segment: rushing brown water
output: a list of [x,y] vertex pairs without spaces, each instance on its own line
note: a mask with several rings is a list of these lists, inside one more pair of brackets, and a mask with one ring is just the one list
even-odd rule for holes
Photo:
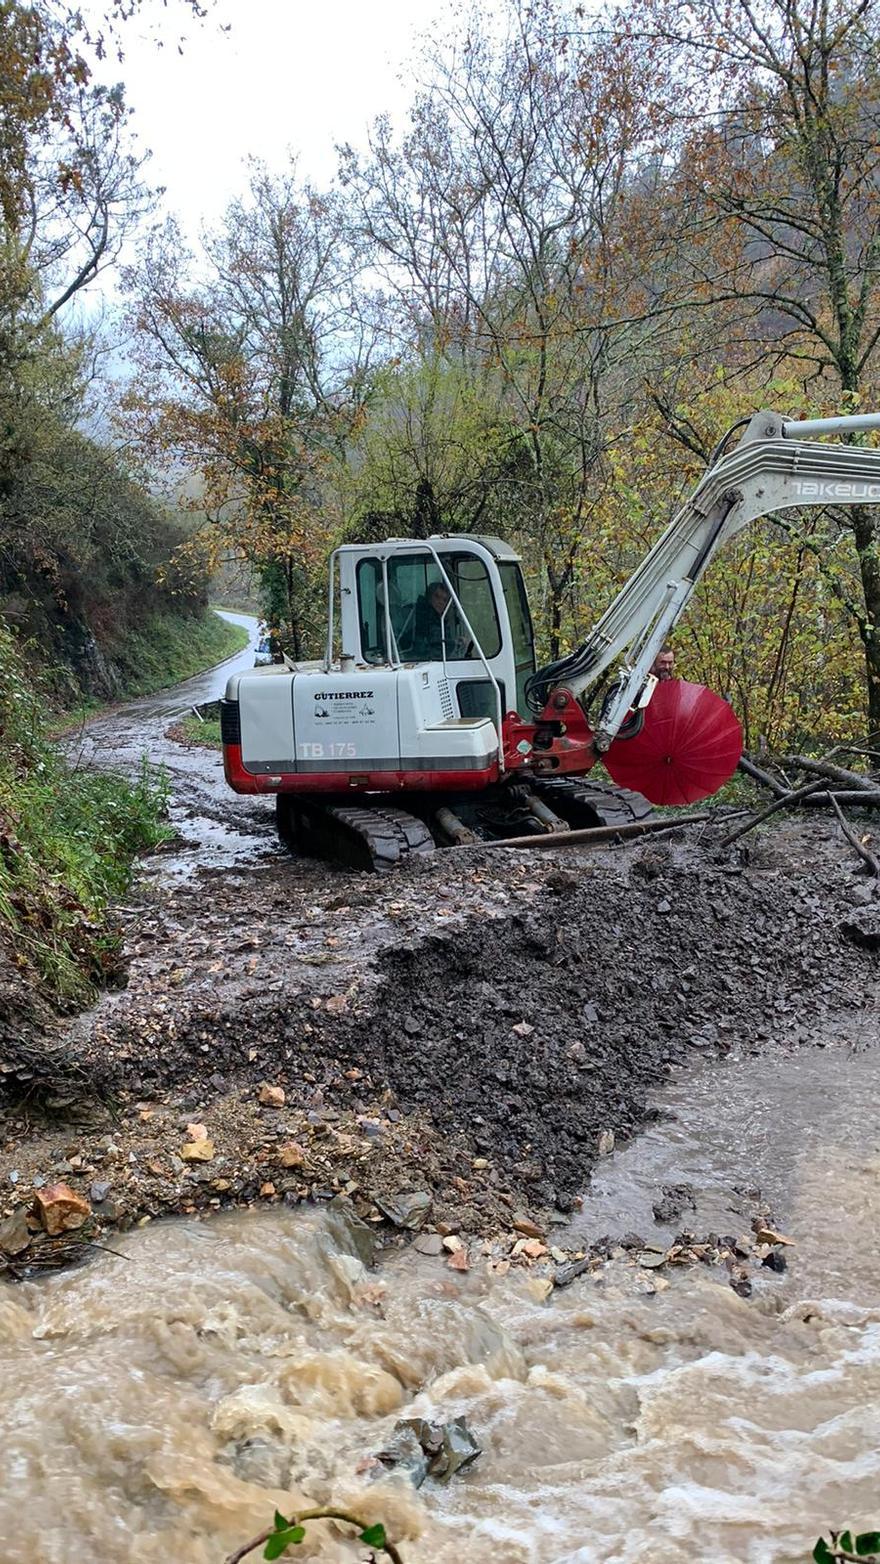
[[[408,1250],[366,1271],[343,1222],[331,1213],[274,1211],[150,1227],[113,1241],[125,1260],[103,1254],[87,1269],[0,1292],[0,1403],[3,1425],[0,1554],[4,1564],[212,1564],[271,1519],[272,1510],[332,1499],[386,1524],[409,1564],[692,1564],[803,1564],[819,1531],[839,1523],[880,1523],[880,1290],[878,1226],[880,1051],[838,1048],[786,1058],[716,1065],[664,1094],[663,1105],[675,1114],[610,1161],[580,1222],[591,1232],[636,1229],[655,1237],[649,1202],[664,1181],[688,1179],[698,1191],[698,1223],[740,1231],[735,1184],[759,1185],[797,1244],[785,1277],[767,1276],[744,1302],[713,1272],[679,1273],[656,1295],[646,1275],[613,1261],[600,1281],[584,1280],[542,1302],[526,1272],[492,1279],[479,1264],[465,1276]],[[417,1494],[399,1474],[370,1482],[362,1459],[381,1447],[399,1415],[466,1416],[485,1448],[476,1465],[444,1489],[428,1484]],[[332,1561],[363,1559],[366,1551],[319,1528],[296,1556]]]

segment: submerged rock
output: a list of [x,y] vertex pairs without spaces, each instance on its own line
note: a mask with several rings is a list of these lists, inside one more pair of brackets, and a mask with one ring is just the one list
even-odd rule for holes
[[483,1451],[463,1416],[442,1424],[436,1424],[420,1418],[398,1420],[388,1445],[378,1453],[378,1461],[385,1467],[401,1468],[407,1472],[416,1487],[420,1487],[428,1476],[444,1484],[457,1472],[469,1466]]

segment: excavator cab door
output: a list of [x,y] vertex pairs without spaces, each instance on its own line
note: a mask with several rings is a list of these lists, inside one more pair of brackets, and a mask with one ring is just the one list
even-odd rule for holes
[[528,599],[520,565],[513,561],[499,561],[498,567],[510,631],[511,647],[515,678],[515,701],[507,701],[524,719],[530,715],[525,695],[525,684],[536,668],[534,634]]
[[467,722],[490,719],[498,730],[506,712],[514,709],[526,717],[525,685],[535,668],[534,635],[518,555],[501,539],[461,535],[445,535],[424,539],[391,539],[373,547],[344,546],[340,549],[342,633],[345,646],[358,649],[363,665],[425,668],[418,678],[436,687],[443,701],[445,720]]

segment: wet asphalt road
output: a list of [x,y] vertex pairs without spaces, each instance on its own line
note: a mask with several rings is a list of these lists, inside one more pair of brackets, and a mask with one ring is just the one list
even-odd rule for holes
[[169,722],[174,716],[185,714],[194,707],[220,699],[224,694],[228,678],[253,667],[255,650],[260,638],[258,620],[252,616],[220,610],[215,610],[223,620],[246,629],[250,638],[247,647],[221,663],[172,688],[141,698],[118,709],[112,716],[123,719],[126,723],[142,721],[156,717],[165,717]]

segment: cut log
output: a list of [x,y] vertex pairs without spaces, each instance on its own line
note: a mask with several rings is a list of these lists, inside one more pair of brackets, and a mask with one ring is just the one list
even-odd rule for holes
[[870,776],[841,767],[824,759],[814,759],[807,757],[793,755],[784,757],[784,764],[792,766],[810,774],[821,776],[847,789],[854,789],[871,792],[878,789],[877,780]]

